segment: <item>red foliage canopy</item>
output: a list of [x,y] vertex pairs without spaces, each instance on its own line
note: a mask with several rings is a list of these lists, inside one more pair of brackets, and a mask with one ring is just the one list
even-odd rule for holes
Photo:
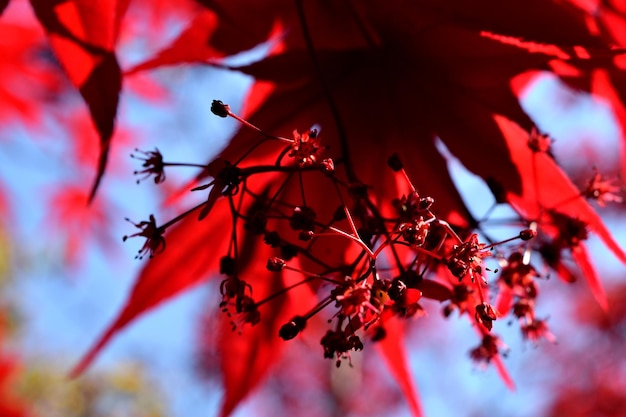
[[[530,267],[527,253],[537,253],[566,280],[574,274],[565,259],[569,252],[602,306],[607,300],[582,242],[589,231],[596,233],[615,256],[626,263],[626,256],[586,198],[600,198],[599,191],[581,193],[553,159],[546,136],[540,134],[519,103],[519,93],[537,71],[552,71],[570,84],[608,99],[626,130],[624,75],[624,11],[609,1],[528,0],[523,2],[440,0],[305,2],[298,0],[201,0],[194,19],[171,45],[126,72],[127,76],[166,65],[197,63],[226,67],[222,59],[267,42],[270,52],[259,61],[231,69],[252,76],[255,81],[244,103],[245,124],[216,159],[206,162],[196,181],[212,181],[196,190],[210,189],[205,203],[168,222],[141,222],[139,235],[148,239],[144,249],[168,247],[148,261],[120,315],[73,372],[79,375],[114,335],[141,314],[220,271],[228,277],[222,282],[224,316],[220,317],[219,349],[237,353],[238,361],[221,361],[226,393],[221,415],[229,415],[241,400],[263,380],[284,346],[277,336],[286,322],[303,331],[296,319],[315,306],[324,281],[338,284],[327,299],[336,302],[339,326],[322,338],[322,343],[339,361],[360,347],[354,332],[373,323],[386,333],[380,348],[416,416],[421,410],[403,357],[401,316],[421,312],[418,300],[399,295],[390,302],[374,292],[394,293],[378,276],[376,266],[364,266],[366,255],[385,273],[425,298],[447,302],[447,309],[467,314],[483,340],[471,354],[476,360],[495,361],[505,381],[509,381],[498,354],[499,340],[489,332],[496,315],[483,280],[482,260],[493,245],[478,242],[476,231],[489,238],[482,220],[474,219],[454,185],[440,142],[470,170],[490,185],[496,204],[508,204],[519,214],[518,225],[538,233],[534,243],[520,245],[513,251],[524,252],[523,266]],[[100,139],[100,155],[92,197],[104,172],[122,84],[115,46],[129,1],[30,1],[67,76],[85,100]],[[514,312],[528,337],[539,333],[533,310],[537,290],[526,273],[518,281],[502,280],[499,309]],[[268,257],[286,257],[289,269],[272,276],[265,268]],[[167,164],[146,161],[144,173],[162,175]],[[321,125],[321,132],[293,133],[293,139],[275,135]],[[389,156],[401,154],[402,167],[386,167]],[[218,102],[215,114],[241,119]],[[252,323],[238,337],[226,331],[243,323]],[[408,268],[403,259],[407,246],[417,254]],[[316,278],[306,286],[297,280],[308,274]],[[367,270],[360,278],[337,281]],[[407,271],[413,271],[420,278],[410,281]],[[200,207],[203,219],[199,224],[195,214]],[[417,217],[404,218],[413,209]]]

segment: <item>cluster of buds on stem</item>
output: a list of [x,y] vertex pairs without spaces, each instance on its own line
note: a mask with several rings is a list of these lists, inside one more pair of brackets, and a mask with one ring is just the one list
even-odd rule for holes
[[[427,302],[444,303],[443,313],[448,317],[455,311],[467,317],[482,337],[480,345],[471,352],[471,357],[480,362],[488,362],[496,356],[502,343],[492,332],[495,322],[510,310],[519,321],[523,334],[532,341],[542,337],[553,340],[545,321],[535,318],[534,309],[539,293],[536,280],[539,275],[530,263],[530,254],[539,249],[533,246],[538,224],[523,220],[514,236],[497,242],[488,238],[481,223],[472,228],[452,225],[437,215],[437,202],[431,196],[420,194],[405,171],[402,159],[395,153],[388,158],[388,167],[408,192],[372,199],[369,186],[359,182],[341,157],[334,160],[324,154],[329,151],[322,143],[323,134],[316,129],[292,132],[291,138],[269,134],[233,113],[228,105],[214,100],[212,110],[217,116],[234,118],[259,139],[233,161],[220,157],[208,164],[165,162],[158,150],[139,154],[144,169],[136,173],[146,176],[153,175],[156,184],[165,180],[164,167],[198,167],[211,181],[192,190],[206,195],[201,203],[159,227],[152,215],[149,221],[135,224],[141,231],[131,236],[141,236],[147,239],[139,255],[153,255],[165,249],[165,229],[196,211],[200,220],[210,217],[219,206],[222,214],[229,213],[232,227],[227,253],[221,254],[220,272],[226,276],[220,287],[222,299],[220,306],[230,321],[233,330],[243,331],[244,324],[254,325],[263,320],[263,304],[281,302],[281,297],[305,285],[320,297],[307,308],[306,304],[281,326],[277,336],[285,340],[295,339],[305,331],[309,320],[325,315],[330,328],[320,338],[324,356],[335,360],[338,366],[355,351],[363,350],[365,339],[379,340],[384,337],[387,321],[423,317]],[[596,176],[583,193],[602,202],[612,200],[613,186]],[[534,131],[528,145],[536,152],[548,152],[549,140]],[[257,285],[268,282],[282,283],[270,293],[255,301],[252,295]],[[253,253],[241,251],[253,242],[266,248],[255,252],[272,255],[258,260]],[[560,250],[576,242],[563,242],[563,234],[553,234],[552,243]],[[264,262],[266,274],[249,273],[251,262]],[[485,264],[488,258],[501,259],[501,271],[489,269]],[[583,239],[587,236],[576,230],[566,236]],[[497,283],[497,291],[492,295],[489,282]],[[290,285],[280,277],[291,276]]]

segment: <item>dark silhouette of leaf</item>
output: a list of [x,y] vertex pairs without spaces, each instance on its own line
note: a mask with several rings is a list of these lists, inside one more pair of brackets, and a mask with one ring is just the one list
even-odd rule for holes
[[55,54],[73,84],[80,92],[89,108],[95,127],[100,137],[100,156],[96,170],[96,176],[90,195],[90,201],[94,196],[105,170],[112,135],[114,127],[119,95],[121,90],[121,72],[114,52],[114,48],[121,20],[128,4],[128,0],[110,0],[95,2],[80,0],[30,0],[36,15],[46,31]]

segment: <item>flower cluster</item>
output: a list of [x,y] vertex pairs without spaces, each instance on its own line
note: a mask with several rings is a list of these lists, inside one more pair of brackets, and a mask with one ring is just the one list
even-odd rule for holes
[[[396,197],[383,201],[370,196],[371,187],[339,169],[344,162],[325,157],[318,130],[312,129],[299,134],[295,129],[291,138],[270,135],[231,112],[229,105],[215,101],[212,108],[217,116],[234,118],[260,135],[260,139],[235,160],[218,159],[207,165],[165,163],[157,151],[145,153],[143,174],[154,174],[157,184],[165,178],[163,167],[179,165],[200,167],[213,179],[207,184],[194,188],[195,192],[208,190],[208,199],[158,228],[152,215],[149,221],[136,224],[142,231],[133,235],[147,237],[140,254],[152,255],[165,249],[164,229],[198,210],[200,220],[211,215],[219,200],[226,200],[233,227],[229,245],[220,262],[220,272],[225,276],[220,287],[222,301],[220,305],[234,331],[245,332],[244,324],[256,325],[264,320],[262,305],[281,302],[280,297],[303,286],[319,296],[316,301],[304,300],[293,316],[281,324],[277,337],[290,341],[305,331],[310,320],[324,316],[331,327],[319,337],[324,357],[334,359],[338,367],[345,358],[351,364],[350,353],[364,349],[364,337],[375,341],[384,338],[389,320],[423,317],[427,300],[444,303],[443,312],[447,318],[455,311],[467,317],[482,337],[480,344],[469,354],[478,363],[488,363],[498,356],[504,345],[492,331],[495,321],[510,313],[518,320],[523,336],[532,341],[540,339],[555,340],[545,321],[536,317],[534,311],[539,293],[537,279],[541,276],[529,262],[534,253],[541,255],[551,267],[558,268],[561,251],[574,248],[587,237],[585,223],[551,208],[543,210],[542,221],[522,220],[517,234],[505,240],[493,241],[486,232],[486,219],[471,226],[455,225],[438,216],[436,199],[419,193],[413,185],[398,154],[389,156],[388,165],[398,183]],[[618,190],[596,175],[580,195],[604,201],[617,201],[613,194]],[[550,142],[534,130],[527,143],[533,152],[548,152]],[[251,244],[265,246],[270,256],[259,260],[253,252],[242,253]],[[255,298],[255,287],[268,282],[279,283],[271,293]],[[252,262],[264,262],[266,274],[250,273]],[[488,257],[500,263],[500,271],[485,266]],[[256,180],[261,177],[271,176],[271,182]]]

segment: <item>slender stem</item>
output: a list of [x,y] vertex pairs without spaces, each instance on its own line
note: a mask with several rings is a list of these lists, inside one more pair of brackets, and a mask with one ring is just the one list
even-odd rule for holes
[[[374,254],[368,246],[359,238],[332,226],[330,226],[329,229],[340,235],[345,237],[353,241],[363,248],[368,254],[370,258],[374,258]],[[333,235],[328,233],[327,233],[324,233],[320,234],[315,234],[316,238],[318,236],[322,236]]]
[[172,166],[191,167],[203,168],[207,168],[207,164],[186,163],[170,162],[165,162],[161,165],[165,167]]
[[350,226],[351,230],[355,237],[359,237],[358,231],[350,213],[347,207],[347,206],[344,205],[343,209]]
[[320,169],[315,166],[304,167],[275,165],[261,165],[259,166],[253,166],[245,168],[241,168],[241,175],[244,176],[255,174],[263,173],[284,172],[291,173],[295,172],[314,171]]
[[170,226],[176,223],[194,211],[206,205],[207,201],[205,201],[180,214],[159,227],[162,231],[164,231]]
[[263,304],[268,302],[277,297],[286,293],[292,289],[309,282],[312,281],[318,277],[313,276],[305,279],[301,281],[281,289],[278,291],[270,295],[264,299],[259,301],[255,303],[257,307],[261,306]]
[[405,180],[411,189],[412,193],[416,193],[417,191],[413,184],[412,183],[408,175],[404,169],[401,169],[401,173],[402,173]]
[[316,307],[315,307],[308,313],[302,317],[306,320],[307,320],[312,317],[319,312],[324,308],[330,304],[333,300],[333,299],[328,296],[326,298],[320,301]]
[[345,165],[346,173],[351,182],[356,182],[356,176],[351,165],[347,137],[343,123],[337,107],[329,88],[323,76],[312,39],[303,6],[302,0],[295,0],[298,15],[304,38],[312,63],[314,69],[321,86],[324,95],[335,123],[342,153]]
[[228,201],[231,209],[232,219],[231,245],[229,252],[232,248],[233,254],[233,258],[236,262],[239,260],[238,255],[237,229],[238,214],[239,212],[235,207],[232,194],[228,196]]
[[233,165],[235,166],[242,162],[245,158],[251,154],[254,150],[267,141],[267,138],[263,138],[257,142],[248,149]]
[[309,278],[314,279],[318,279],[332,283],[340,285],[343,283],[331,278],[325,277],[321,275],[305,271],[297,268],[291,267],[288,265],[284,265],[284,269],[300,273]]
[[293,144],[295,140],[273,135],[266,132],[249,122],[233,113],[231,111],[227,111],[228,115],[238,121],[245,126],[251,129],[256,131],[267,138],[274,139],[292,144]]

